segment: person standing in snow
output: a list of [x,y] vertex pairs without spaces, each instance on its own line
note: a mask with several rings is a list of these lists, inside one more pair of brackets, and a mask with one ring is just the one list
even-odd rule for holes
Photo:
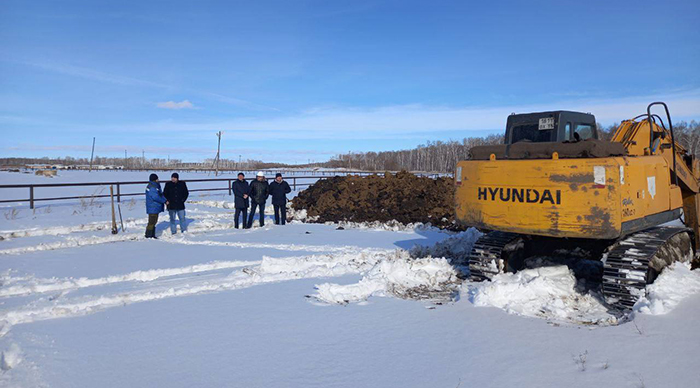
[[250,186],[249,196],[251,199],[251,210],[248,221],[248,228],[252,227],[256,209],[258,206],[260,214],[259,218],[261,227],[264,226],[264,219],[265,203],[269,195],[269,185],[262,171],[257,173],[256,180],[251,183]]
[[174,172],[171,176],[171,181],[166,183],[163,192],[163,194],[167,201],[166,203],[170,219],[170,226],[172,234],[176,234],[177,229],[176,218],[179,219],[180,228],[182,233],[186,232],[185,212],[185,201],[187,200],[189,193],[186,183],[183,181],[179,180],[179,174]]
[[286,221],[286,205],[287,199],[285,195],[291,192],[291,188],[287,182],[283,180],[281,173],[277,173],[274,181],[269,186],[269,191],[272,198],[272,202],[274,209],[274,216],[275,224],[280,225],[285,225]]
[[156,233],[156,225],[158,221],[159,213],[164,212],[164,205],[167,201],[162,192],[161,187],[156,174],[151,174],[149,178],[149,182],[146,188],[145,194],[146,196],[146,211],[148,215],[148,223],[146,228],[145,237],[148,238],[156,238],[155,231]]
[[249,201],[248,196],[250,188],[248,183],[245,179],[245,176],[241,171],[238,175],[238,179],[233,184],[233,190],[235,210],[235,228],[239,229],[239,217],[242,213],[242,224],[244,229],[248,229],[248,213]]

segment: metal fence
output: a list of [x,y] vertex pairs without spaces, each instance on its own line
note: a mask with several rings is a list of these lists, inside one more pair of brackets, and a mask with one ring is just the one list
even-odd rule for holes
[[[114,196],[119,203],[123,197],[136,196],[144,196],[144,191],[123,193],[121,189],[125,186],[142,185],[148,184],[148,181],[111,181],[106,182],[66,183],[19,184],[0,185],[0,190],[5,189],[28,189],[29,198],[11,199],[0,199],[0,203],[6,203],[29,202],[30,208],[34,210],[36,202],[43,201],[51,201],[85,199],[106,198],[112,197],[108,194],[100,194],[53,197],[36,197],[37,191],[43,188],[68,187],[93,187],[97,186],[102,187],[114,186]],[[227,191],[230,196],[232,193],[232,184],[237,178],[225,178],[187,179],[186,183],[218,182],[225,183],[225,187],[220,187],[193,189],[188,190],[192,192]],[[323,175],[297,176],[290,176],[285,178],[292,188],[294,190],[312,185],[316,180],[332,177],[327,170]],[[338,171],[334,176],[341,174],[348,175],[372,175],[378,173],[366,172],[358,172]],[[425,176],[434,178],[440,175],[439,174],[416,172],[415,175]],[[314,182],[299,182],[299,180],[308,180],[313,178]],[[251,181],[256,178],[246,178],[246,180]],[[269,181],[273,178],[267,178]]]
[[[29,197],[20,199],[8,199],[0,200],[1,203],[29,202],[30,208],[34,210],[35,202],[42,201],[51,201],[102,198],[108,198],[112,195],[104,194],[52,197],[37,197],[36,192],[42,188],[69,187],[82,187],[97,186],[106,187],[113,186],[115,191],[114,196],[117,202],[121,202],[122,197],[137,196],[144,196],[144,191],[122,193],[123,186],[144,185],[150,183],[147,181],[115,181],[113,182],[66,183],[26,184],[22,184],[0,185],[0,189],[16,189],[27,188],[29,191]],[[187,183],[208,182],[218,182],[225,183],[226,187],[220,187],[193,189],[188,190],[192,192],[227,191],[230,196],[232,192],[232,183],[237,179],[231,178],[213,178],[209,179],[190,179],[186,180]],[[294,191],[299,187],[306,187],[314,183],[309,182],[303,183],[296,181],[303,179],[318,179],[318,176],[298,176],[286,178],[288,182]],[[252,177],[245,180],[251,181]]]

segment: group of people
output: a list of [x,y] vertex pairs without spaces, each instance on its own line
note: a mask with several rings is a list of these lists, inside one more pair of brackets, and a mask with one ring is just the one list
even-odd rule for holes
[[[277,173],[273,182],[269,184],[263,172],[258,172],[255,180],[249,184],[245,179],[245,175],[241,172],[234,183],[232,189],[234,197],[235,215],[235,228],[240,228],[239,219],[242,214],[242,224],[244,229],[252,227],[256,211],[256,207],[259,211],[259,220],[260,226],[264,226],[264,212],[267,199],[271,196],[274,210],[274,218],[275,224],[281,225],[285,225],[286,221],[286,204],[287,200],[286,195],[291,192],[291,188],[287,182],[283,180],[281,173]],[[248,216],[248,209],[250,206],[250,213]]]
[[[240,225],[239,220],[242,215],[242,225],[245,230],[252,227],[256,211],[259,211],[259,224],[264,227],[265,207],[267,199],[271,196],[274,209],[274,218],[275,224],[286,225],[286,194],[292,192],[289,184],[282,179],[282,174],[277,173],[273,182],[269,184],[263,172],[258,172],[255,180],[249,184],[245,179],[245,175],[241,172],[232,186],[232,192],[234,196],[235,216],[235,228],[238,229]],[[188,229],[185,219],[185,203],[189,195],[189,191],[185,182],[180,180],[178,173],[172,173],[170,181],[165,184],[165,188],[161,190],[159,179],[156,174],[151,174],[146,189],[146,209],[148,216],[148,222],[145,234],[145,238],[156,238],[155,233],[159,215],[167,207],[170,218],[170,226],[172,234],[176,234],[178,219],[182,233]],[[247,213],[250,206],[250,214]]]

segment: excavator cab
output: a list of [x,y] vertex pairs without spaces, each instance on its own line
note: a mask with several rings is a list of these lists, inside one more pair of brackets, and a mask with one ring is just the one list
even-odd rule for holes
[[545,112],[522,114],[512,114],[508,117],[505,138],[505,144],[512,144],[520,142],[576,142],[581,140],[594,139],[598,139],[595,116],[591,114],[567,111],[552,111]]

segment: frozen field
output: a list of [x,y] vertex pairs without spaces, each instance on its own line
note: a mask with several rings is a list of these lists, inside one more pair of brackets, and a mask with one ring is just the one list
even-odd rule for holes
[[[143,239],[146,220],[142,197],[121,203],[126,230],[111,236],[107,202],[42,204],[33,212],[26,205],[1,207],[0,228],[0,386],[15,387],[639,387],[695,387],[700,380],[697,359],[700,335],[696,325],[700,317],[700,273],[679,264],[664,272],[628,319],[607,312],[596,294],[582,291],[566,266],[548,267],[499,276],[493,283],[462,283],[448,258],[465,254],[479,234],[473,229],[456,235],[431,228],[379,225],[324,225],[295,222],[283,227],[272,225],[250,230],[234,230],[229,195],[196,196],[188,205],[189,234],[171,236],[164,213],[158,226],[158,241]],[[25,183],[10,180],[6,172],[1,183]]]

